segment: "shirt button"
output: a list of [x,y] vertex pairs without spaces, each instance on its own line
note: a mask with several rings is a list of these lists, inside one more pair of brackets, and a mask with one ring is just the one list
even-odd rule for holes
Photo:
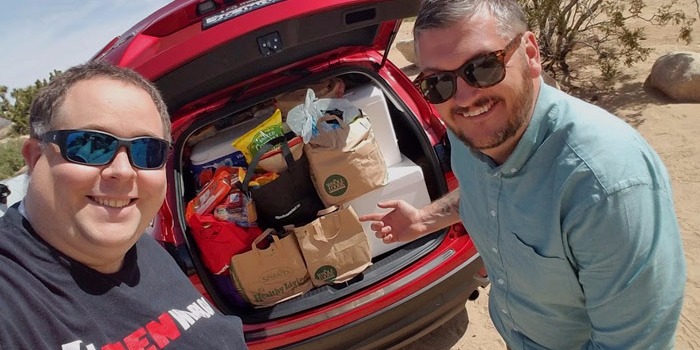
[[496,217],[496,212],[495,210],[491,210],[490,214],[492,217]]
[[498,249],[494,247],[491,249],[494,253],[498,253]]
[[500,310],[503,312],[501,313],[508,314],[508,312],[504,309]]
[[516,173],[517,171],[517,169],[515,168],[513,168],[511,169],[510,170],[511,173]]
[[498,284],[502,285],[506,282],[502,279],[499,279],[497,280]]

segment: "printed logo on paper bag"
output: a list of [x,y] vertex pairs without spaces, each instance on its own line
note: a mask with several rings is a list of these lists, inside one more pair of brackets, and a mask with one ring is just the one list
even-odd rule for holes
[[314,278],[321,281],[332,282],[337,276],[337,271],[334,266],[327,265],[325,265],[320,267],[316,270],[314,274]]
[[277,281],[286,279],[288,276],[292,275],[293,271],[288,268],[281,268],[277,269],[274,269],[266,272],[260,275],[260,282],[265,284],[276,283],[280,283]]
[[324,184],[324,188],[327,194],[336,197],[341,196],[346,193],[348,186],[348,182],[346,178],[341,175],[335,174],[326,178]]
[[308,274],[301,278],[295,278],[291,280],[282,280],[276,285],[271,286],[268,290],[261,286],[256,290],[252,291],[253,296],[252,301],[259,303],[264,303],[271,299],[274,300],[279,300],[285,296],[289,296],[295,293],[298,287],[302,287],[310,279]]

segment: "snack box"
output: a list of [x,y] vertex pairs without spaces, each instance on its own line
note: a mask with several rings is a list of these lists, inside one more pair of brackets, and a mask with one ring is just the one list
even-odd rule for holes
[[377,86],[370,84],[346,90],[343,97],[351,102],[367,116],[370,122],[380,150],[385,159],[387,167],[394,165],[402,161],[402,156],[400,152],[397,139],[385,97],[382,91]]
[[[377,202],[395,199],[400,199],[409,203],[418,208],[425,206],[431,202],[424,180],[422,169],[408,158],[403,158],[400,162],[387,168],[388,174],[388,180],[387,185],[371,191],[357,198],[344,203],[343,206],[351,205],[356,212],[358,216],[364,215],[376,212],[387,212],[390,210],[377,207]],[[362,222],[363,228],[367,236],[371,252],[373,257],[377,256],[406,244],[405,242],[397,242],[389,244],[385,244],[381,239],[376,238],[374,231],[370,228],[371,222]]]

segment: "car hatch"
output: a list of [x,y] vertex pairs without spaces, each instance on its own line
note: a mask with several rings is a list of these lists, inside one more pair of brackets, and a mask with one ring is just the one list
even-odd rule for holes
[[291,0],[254,0],[225,5],[211,1],[215,10],[201,14],[202,1],[175,1],[136,25],[96,55],[96,59],[106,59],[119,65],[133,68],[157,84],[164,96],[171,113],[188,103],[236,84],[302,61],[322,60],[369,50],[383,51],[387,54],[401,19],[415,15],[419,4],[418,0],[345,0],[323,1]]

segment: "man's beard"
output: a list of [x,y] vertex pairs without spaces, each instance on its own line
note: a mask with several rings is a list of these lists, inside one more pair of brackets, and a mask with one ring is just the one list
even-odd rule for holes
[[454,134],[469,148],[480,151],[494,148],[503,144],[508,140],[516,135],[519,130],[528,118],[533,104],[533,95],[534,85],[527,69],[522,69],[520,73],[522,81],[522,89],[517,93],[512,106],[506,113],[512,113],[508,119],[505,127],[490,138],[490,142],[477,145],[462,131],[447,125]]

